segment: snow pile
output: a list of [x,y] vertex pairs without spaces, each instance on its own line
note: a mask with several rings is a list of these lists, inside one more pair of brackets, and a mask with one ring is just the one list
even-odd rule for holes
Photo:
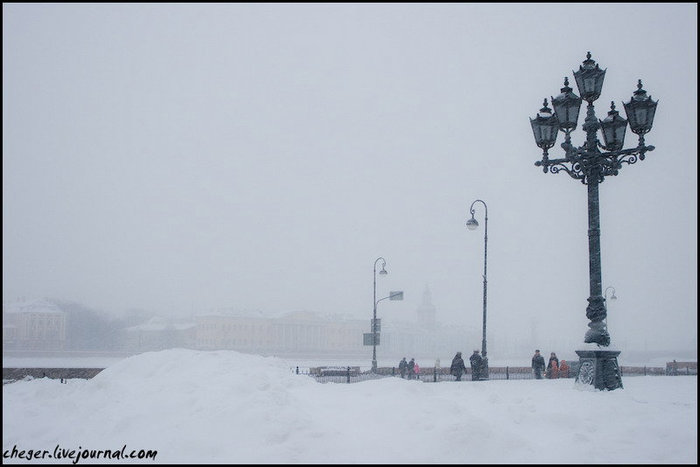
[[[697,377],[623,377],[624,390],[603,392],[576,386],[572,380],[530,380],[424,383],[392,378],[349,384],[318,384],[311,377],[295,374],[283,360],[228,351],[201,351],[174,349],[137,355],[111,365],[92,380],[71,380],[66,384],[46,379],[19,382],[3,386],[3,453],[14,448],[52,451],[57,444],[62,448],[100,450],[136,449],[157,450],[156,463],[651,463],[697,463]],[[26,459],[5,459],[4,462],[27,463]]]

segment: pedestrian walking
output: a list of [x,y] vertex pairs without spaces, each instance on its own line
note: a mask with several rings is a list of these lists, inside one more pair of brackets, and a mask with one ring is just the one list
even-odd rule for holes
[[457,381],[461,381],[462,374],[466,371],[466,367],[464,362],[462,358],[462,352],[457,352],[451,363],[450,372],[453,376],[455,376]]
[[547,378],[552,379],[556,379],[558,376],[558,371],[559,361],[555,353],[556,352],[551,352],[549,360],[547,365],[546,372]]
[[472,380],[475,381],[480,379],[482,364],[483,366],[483,359],[480,354],[478,350],[474,350],[473,354],[469,357],[472,373]]
[[408,366],[408,362],[406,361],[406,357],[403,357],[399,364],[399,369],[401,378],[405,378],[406,376]]
[[532,358],[532,368],[534,372],[536,379],[542,379],[542,373],[545,369],[545,364],[543,356],[540,354],[540,350],[538,348]]
[[408,362],[407,369],[408,379],[413,379],[415,366],[415,362],[414,358],[410,358],[412,359]]
[[417,361],[415,364],[414,362],[414,372],[416,379],[420,380],[420,368],[418,364],[417,365]]

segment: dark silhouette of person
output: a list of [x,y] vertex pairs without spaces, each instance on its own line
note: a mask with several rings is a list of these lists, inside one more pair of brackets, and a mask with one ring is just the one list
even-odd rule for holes
[[462,374],[466,371],[466,367],[464,362],[462,358],[462,352],[457,352],[451,363],[450,372],[453,376],[455,376],[457,381],[461,381]]
[[473,354],[469,357],[472,373],[472,380],[474,381],[479,380],[481,374],[481,370],[483,363],[483,359],[480,354],[478,350],[474,350]]
[[415,370],[415,358],[410,358],[412,359],[408,362],[407,367],[408,379],[413,379],[414,374]]
[[555,353],[551,352],[550,356],[546,370],[546,374],[549,379],[556,379],[558,376],[559,365],[559,361]]
[[408,364],[407,360],[406,362],[406,357],[403,357],[399,364],[399,369],[401,377],[401,378],[405,378],[407,376],[406,375]]
[[538,348],[532,358],[532,366],[536,379],[542,379],[542,373],[545,368],[545,364],[543,356],[540,354],[540,350]]

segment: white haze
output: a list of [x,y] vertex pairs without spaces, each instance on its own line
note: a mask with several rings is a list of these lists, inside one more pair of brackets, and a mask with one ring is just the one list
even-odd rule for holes
[[[488,204],[488,329],[491,355],[498,355],[497,342],[532,334],[534,342],[554,335],[580,343],[587,328],[588,254],[586,186],[564,174],[545,174],[533,164],[540,156],[529,121],[590,53],[607,73],[595,114],[604,119],[612,100],[620,111],[640,80],[658,105],[653,129],[645,139],[657,149],[600,185],[603,287],[614,286],[619,299],[608,307],[612,341],[622,348],[697,349],[697,4],[3,4],[3,298],[56,297],[114,313],[137,307],[170,317],[226,308],[274,313],[299,309],[372,318],[372,268],[376,257],[385,257],[389,274],[378,279],[378,294],[403,289],[406,299],[381,308],[383,320],[412,320],[426,284],[431,288],[439,322],[481,327],[484,208],[475,206],[480,227],[475,233],[464,228],[471,202],[480,198]],[[573,133],[574,145],[584,142],[580,128]],[[636,146],[636,136],[628,131],[626,147]]]

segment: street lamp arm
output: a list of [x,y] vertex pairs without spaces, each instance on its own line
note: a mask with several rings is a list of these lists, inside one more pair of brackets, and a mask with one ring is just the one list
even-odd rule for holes
[[375,304],[375,308],[377,304],[382,301],[390,298],[392,296],[389,296],[382,298],[376,301]]
[[570,177],[581,181],[584,177],[580,168],[580,164],[576,163],[569,167],[564,162],[571,162],[566,159],[556,159],[558,160],[546,161],[538,161],[534,164],[537,166],[544,166],[543,169],[544,173],[551,172],[549,173],[555,174],[562,170],[566,172]]
[[386,265],[386,262],[384,258],[383,257],[379,257],[375,260],[374,265],[374,270],[376,271],[377,264],[381,259],[382,263],[382,265],[383,269]]
[[470,214],[471,214],[473,218],[475,213],[474,207],[475,203],[479,202],[484,206],[485,212],[485,219],[489,218],[488,217],[488,211],[487,206],[485,202],[479,199],[477,199],[471,204],[470,209]]
[[[551,159],[545,157],[535,162],[535,166],[542,167],[545,173],[549,172],[555,174],[563,170],[574,179],[581,180],[583,184],[588,184],[588,176],[596,172],[600,172],[597,181],[602,183],[606,176],[617,176],[623,163],[630,165],[635,163],[639,160],[644,160],[646,153],[655,150],[654,146],[644,144],[643,135],[641,135],[638,147],[604,152],[600,152],[597,147],[590,149],[585,145],[578,148],[566,147],[566,158]],[[603,145],[598,144],[601,148],[605,149]]]
[[612,289],[612,295],[614,298],[616,292],[614,287],[612,286],[608,286],[605,290],[603,295],[606,300],[607,300],[607,294],[608,290]]

